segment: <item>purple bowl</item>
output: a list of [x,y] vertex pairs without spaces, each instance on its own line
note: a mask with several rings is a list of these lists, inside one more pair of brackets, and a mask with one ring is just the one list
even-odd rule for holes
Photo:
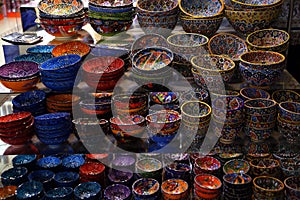
[[131,197],[131,191],[127,186],[119,184],[115,184],[108,186],[104,191],[104,199],[107,200],[119,199],[120,200],[129,200]]
[[8,63],[1,66],[0,69],[0,79],[10,80],[14,80],[22,78],[23,79],[24,79],[38,75],[39,71],[38,66],[40,66],[36,63],[31,61],[15,61]]

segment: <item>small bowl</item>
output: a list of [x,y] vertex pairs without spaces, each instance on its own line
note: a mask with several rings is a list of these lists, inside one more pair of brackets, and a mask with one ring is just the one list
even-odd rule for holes
[[34,117],[35,125],[46,126],[52,126],[54,130],[55,128],[53,127],[57,127],[56,128],[61,126],[61,124],[68,125],[69,125],[71,121],[71,117],[70,113],[62,112],[56,112],[58,113],[53,113],[45,114],[40,116]]
[[270,94],[266,91],[261,89],[256,88],[252,88],[248,87],[249,88],[242,88],[240,91],[241,96],[244,100],[244,101],[252,99],[263,98],[268,99],[270,98]]
[[215,199],[219,197],[221,192],[222,183],[220,179],[215,176],[207,174],[203,174],[201,175],[196,175],[194,179],[194,183],[195,193],[196,193],[198,197],[208,199]]
[[67,156],[62,159],[62,167],[69,171],[69,170],[78,171],[79,167],[85,163],[85,159],[84,159],[83,155],[77,154],[75,155],[71,155]]
[[37,155],[33,154],[31,155],[19,155],[15,156],[12,160],[12,163],[14,167],[26,167],[28,169],[34,169],[37,158]]
[[32,116],[30,112],[16,112],[18,113],[14,113],[6,115],[0,117],[0,128],[3,129],[10,129],[16,127],[21,126],[25,124],[26,125],[30,124],[32,119]]
[[231,174],[225,174],[223,177],[223,183],[225,187],[225,184],[228,188],[237,189],[242,189],[247,188],[245,189],[250,189],[252,183],[252,179],[249,175],[245,174],[233,173],[229,173]]
[[113,184],[121,184],[129,186],[131,185],[131,181],[133,180],[133,172],[127,169],[112,169],[108,174],[108,180]]
[[284,184],[286,188],[286,194],[287,198],[294,199],[299,199],[300,197],[300,192],[299,188],[300,184],[300,180],[299,177],[294,176],[290,176],[292,177],[289,177],[284,180]]
[[300,120],[300,103],[294,102],[283,102],[279,104],[279,115],[282,119],[287,120],[294,122],[299,122]]
[[132,44],[130,52],[130,57],[132,58],[134,54],[143,49],[148,47],[157,46],[162,47],[166,47],[168,44],[165,38],[162,36],[158,34],[150,33],[152,34],[147,34],[143,35],[135,40]]
[[130,111],[132,109],[138,109],[147,106],[148,100],[148,95],[147,95],[143,93],[134,93],[132,94],[117,94],[113,95],[112,99],[114,107],[117,110],[126,110]]
[[145,128],[145,122],[146,122],[144,117],[139,115],[135,115],[137,116],[116,117],[114,117],[110,118],[110,124],[112,132],[116,138],[117,137],[120,135],[122,135],[125,137],[132,136],[136,136],[144,132]]
[[27,200],[42,199],[43,199],[44,195],[44,192],[43,185],[41,182],[37,181],[30,181],[22,183],[17,189],[16,194],[17,199]]
[[291,121],[287,121],[283,120],[278,116],[277,121],[277,128],[279,132],[288,142],[292,143],[296,143],[299,139],[300,127],[300,123],[295,123]]
[[221,165],[220,161],[215,158],[214,158],[210,156],[206,156],[204,157],[200,157],[195,160],[194,167],[194,172],[197,174],[209,174],[218,175],[219,171],[221,167]]
[[178,100],[178,96],[179,96],[177,93],[173,92],[150,92],[149,97],[150,97],[150,101],[157,104],[169,104],[174,103]]
[[161,186],[162,198],[165,199],[184,199],[188,197],[189,195],[189,191],[188,193],[189,186],[187,182],[183,180],[179,179],[169,179],[163,182],[162,182]]
[[132,190],[134,198],[143,199],[157,199],[159,196],[160,185],[158,181],[154,179],[150,178],[142,178],[135,181],[132,186]]
[[179,7],[180,9],[184,14],[194,18],[207,18],[216,16],[222,13],[224,9],[224,3],[222,0],[214,1],[213,2],[208,0],[202,1],[201,2],[197,1],[179,0]]
[[250,166],[248,162],[246,160],[238,159],[234,159],[225,163],[223,167],[223,171],[225,174],[238,173],[245,173],[245,174],[250,170]]
[[52,55],[50,54],[46,54],[38,53],[32,54],[32,53],[30,54],[23,54],[15,57],[14,60],[15,61],[30,61],[35,62],[39,64],[40,64],[46,61],[51,58],[52,58]]
[[192,123],[197,124],[200,122],[207,122],[211,117],[211,107],[207,104],[203,102],[199,101],[187,101],[181,106],[182,120],[185,121]]
[[282,170],[284,177],[297,176],[299,176],[300,174],[300,162],[296,160],[293,158],[284,158],[280,160],[280,166]]
[[45,193],[45,196],[47,200],[67,200],[72,199],[73,195],[73,188],[69,187],[56,187],[58,188],[54,188],[50,190]]
[[256,114],[265,115],[276,115],[277,111],[276,101],[269,99],[265,99],[257,98],[259,99],[254,99],[248,100],[244,102],[245,114],[248,115],[258,115]]
[[37,166],[42,169],[45,169],[54,171],[58,170],[58,169],[61,164],[61,162],[62,162],[60,158],[53,156],[45,156],[47,157],[40,158],[37,162]]
[[78,33],[82,28],[85,22],[83,20],[81,23],[68,25],[65,24],[61,25],[51,25],[44,23],[40,23],[40,26],[49,34],[53,36],[58,38],[62,38],[67,39],[72,38],[78,35]]
[[12,101],[13,106],[17,108],[27,109],[36,108],[40,106],[41,106],[45,105],[43,104],[46,98],[46,94],[44,91],[40,90],[32,90],[34,91],[30,91],[22,93],[13,98]]
[[36,45],[38,46],[33,46],[26,49],[26,53],[31,54],[35,54],[39,53],[44,54],[51,54],[52,51],[55,46],[53,45]]
[[123,156],[117,156],[113,159],[111,163],[113,168],[116,169],[125,169],[123,168],[129,169],[127,168],[131,169],[134,165],[136,161],[134,157],[133,156],[125,155]]
[[78,41],[69,41],[56,46],[52,51],[52,55],[55,57],[71,54],[76,54],[82,57],[86,56],[90,51],[90,47],[86,44],[82,42]]
[[104,199],[107,200],[112,200],[118,198],[116,199],[125,200],[130,200],[131,198],[131,192],[130,188],[124,185],[120,184],[114,184],[105,188],[104,193]]
[[105,36],[112,36],[119,33],[127,31],[131,26],[133,22],[133,20],[132,19],[128,20],[106,20],[102,19],[94,18],[89,17],[89,22],[93,29],[99,34]]
[[9,185],[11,186],[4,186],[0,188],[0,197],[4,199],[14,199],[16,198],[16,194],[17,186]]
[[28,176],[29,181],[37,181],[42,183],[45,190],[48,190],[52,188],[54,183],[54,177],[55,173],[49,170],[35,170],[37,171],[32,171]]
[[282,102],[289,101],[296,102],[300,102],[300,94],[299,94],[296,92],[292,90],[277,90],[272,93],[272,99],[278,104],[280,104]]
[[265,198],[275,197],[280,199],[284,198],[284,185],[280,180],[273,177],[265,176],[260,176],[253,179],[253,186],[254,184],[253,191],[254,195],[256,198],[267,199]]
[[138,0],[136,3],[136,7],[137,13],[141,15],[152,16],[159,16],[176,14],[178,11],[178,3],[177,1],[167,0],[168,1],[161,0],[153,2],[154,1],[148,0]]
[[137,161],[136,164],[136,170],[139,175],[144,178],[154,178],[157,180],[161,180],[162,170],[162,162],[157,159],[153,158],[144,158],[142,159]]
[[251,168],[250,169],[250,173],[251,173],[253,177],[265,175],[266,176],[278,177],[279,176],[281,172],[280,165],[279,161],[278,161],[274,159],[268,159],[264,158],[266,159],[255,159],[251,160],[249,164],[250,164]]
[[29,79],[33,77],[35,77],[39,74],[38,63],[37,63],[30,61],[15,61],[2,65],[0,68],[0,79],[2,80],[12,81],[16,81],[20,79],[25,79],[23,80]]
[[36,86],[40,81],[40,77],[39,75],[28,78],[23,78],[11,80],[5,79],[0,80],[1,83],[6,87],[14,91],[15,92],[25,92],[36,88]]
[[93,115],[97,114],[98,115],[102,115],[109,114],[111,111],[111,102],[101,102],[99,103],[94,100],[88,99],[87,99],[79,102],[80,109],[85,113],[88,114]]
[[191,181],[190,180],[190,174],[192,170],[191,166],[185,163],[177,163],[176,161],[168,165],[164,168],[164,173],[165,179],[181,179],[186,181],[187,182]]
[[104,185],[105,172],[106,166],[99,162],[86,162],[86,163],[81,166],[80,165],[79,172],[80,178],[80,182],[95,181],[100,183],[100,185]]
[[27,175],[28,171],[27,168],[23,167],[15,167],[11,168],[2,172],[1,177],[1,181],[4,186],[13,185],[18,186],[24,182],[27,181]]
[[252,1],[246,0],[230,0],[232,5],[234,8],[235,9],[239,9],[243,10],[248,9],[265,9],[269,7],[273,6],[280,3],[282,1],[278,0],[260,1],[250,0]]
[[73,187],[77,185],[79,181],[79,174],[75,172],[67,171],[59,171],[61,172],[57,172],[54,177],[54,181],[57,187]]
[[208,104],[210,104],[210,100],[209,95],[210,95],[208,91],[202,88],[198,88],[196,91],[190,90],[191,91],[187,91],[181,94],[179,101],[183,103],[187,101],[200,101],[204,102]]
[[81,183],[77,186],[74,189],[74,196],[76,200],[80,200],[82,199],[89,200],[96,199],[100,199],[102,195],[101,194],[101,188],[102,188],[100,184],[96,182],[84,182],[82,183]]

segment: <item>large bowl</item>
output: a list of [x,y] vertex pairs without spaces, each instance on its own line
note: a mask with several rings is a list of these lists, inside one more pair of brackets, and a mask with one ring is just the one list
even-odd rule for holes
[[154,179],[150,178],[142,178],[137,180],[133,183],[132,188],[133,196],[138,199],[157,199],[159,195],[160,185],[158,181]]
[[265,199],[272,198],[283,199],[284,197],[284,184],[278,179],[273,177],[267,176],[259,176],[253,179],[253,185],[254,185],[253,189],[254,197],[260,199]]
[[199,1],[195,0],[179,0],[179,7],[180,9],[184,14],[194,18],[206,18],[213,17],[222,13],[224,9],[224,2],[221,0],[212,1],[208,0]]
[[83,2],[80,0],[71,0],[55,1],[47,0],[43,0],[38,3],[37,7],[39,11],[39,15],[42,16],[54,18],[74,17],[75,16],[83,10],[84,8]]
[[85,22],[83,21],[77,24],[65,25],[52,25],[44,23],[42,23],[40,24],[43,29],[49,34],[56,37],[61,38],[70,38],[74,37],[78,35],[78,30],[79,32],[82,28]]
[[0,80],[13,81],[13,80],[24,79],[29,79],[33,77],[36,77],[39,73],[38,64],[34,62],[30,61],[14,61],[3,65],[0,68]]
[[51,54],[47,54],[37,53],[35,54],[31,53],[29,54],[23,54],[18,56],[14,58],[14,61],[30,61],[35,62],[39,64],[40,64],[46,61],[51,58],[52,58],[52,55]]
[[52,51],[52,55],[55,57],[71,54],[76,54],[81,56],[82,57],[86,56],[90,51],[90,46],[82,42],[78,41],[70,41],[57,45]]
[[179,9],[177,0],[160,0],[156,1],[146,0],[138,0],[136,3],[136,9],[138,14],[148,16],[160,16],[173,15],[178,13],[178,9]]
[[0,80],[1,83],[6,87],[14,91],[15,92],[25,92],[35,88],[36,86],[40,81],[40,76],[38,75],[28,78],[24,78],[9,80],[4,79]]
[[194,179],[194,190],[198,197],[206,199],[218,199],[219,195],[220,196],[222,184],[221,180],[215,176],[207,174],[202,174],[200,175],[196,175]]
[[[168,179],[168,180],[163,181],[161,186],[162,196],[165,199],[171,199],[178,200],[187,198],[189,195],[189,186],[187,182],[183,180],[179,179]],[[179,187],[174,187],[174,186],[178,186]]]
[[294,102],[283,102],[279,104],[279,116],[285,120],[286,120],[294,122],[299,122],[300,120],[300,103]]
[[265,9],[269,7],[271,7],[280,3],[282,1],[280,0],[266,0],[262,1],[250,0],[230,0],[231,4],[234,8],[235,9],[239,9],[243,10],[248,9]]
[[296,92],[292,90],[277,90],[272,93],[272,99],[278,104],[282,102],[289,101],[296,102],[300,102],[300,94],[299,94]]

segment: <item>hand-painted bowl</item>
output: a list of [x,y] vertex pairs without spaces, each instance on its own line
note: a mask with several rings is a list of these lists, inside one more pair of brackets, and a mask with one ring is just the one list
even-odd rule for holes
[[300,130],[300,123],[297,123],[292,121],[288,121],[283,119],[278,116],[277,121],[277,127],[280,134],[283,135],[288,142],[293,143],[297,142],[299,140]]
[[194,179],[194,183],[195,193],[196,193],[198,197],[206,199],[215,199],[219,197],[221,192],[222,183],[220,179],[215,176],[207,174],[203,174],[201,175],[196,175]]
[[248,115],[276,115],[277,111],[276,101],[269,99],[257,98],[259,99],[254,99],[248,100],[244,102],[245,114]]
[[197,90],[195,91],[187,91],[181,94],[180,98],[179,99],[180,104],[181,102],[183,103],[187,101],[201,101],[210,104],[210,100],[208,91],[202,88],[197,88]]
[[48,0],[43,0],[38,3],[37,7],[39,11],[39,15],[42,17],[61,18],[69,17],[73,17],[80,13],[84,8],[83,2],[80,0],[67,0],[59,2],[55,2]]
[[150,97],[150,101],[154,102],[152,103],[161,104],[168,104],[176,102],[178,100],[178,96],[179,96],[177,93],[173,92],[150,92],[149,97]]
[[110,118],[110,122],[111,130],[115,137],[121,137],[136,136],[144,132],[145,128],[145,124],[146,122],[144,117],[139,115],[135,115],[137,116],[127,116],[121,117],[123,116],[114,117]]
[[161,180],[162,170],[162,163],[160,160],[153,158],[149,157],[151,158],[144,158],[136,162],[136,170],[139,175],[144,178],[154,178],[157,180]]
[[246,173],[250,170],[250,166],[248,162],[246,160],[238,159],[234,159],[232,160],[231,160],[225,163],[223,167],[223,171],[225,174],[238,173]]
[[[87,162],[81,166],[80,167],[79,172],[80,178],[80,182],[92,181],[96,181],[100,183],[104,183],[105,171],[106,167],[102,163],[92,161],[94,162]],[[103,180],[100,180],[101,179]]]
[[219,171],[221,167],[221,165],[220,161],[215,158],[214,158],[210,156],[206,156],[204,157],[200,157],[195,160],[194,167],[194,172],[197,174],[209,174],[218,175]]
[[1,181],[4,186],[13,185],[18,186],[24,182],[27,181],[27,176],[28,171],[27,168],[23,167],[15,167],[8,169],[2,172],[1,177]]
[[190,174],[192,170],[191,166],[185,163],[181,163],[174,162],[168,165],[164,168],[164,175],[165,179],[173,179],[173,178],[177,179],[181,179],[187,181],[185,182],[189,182],[191,177]]
[[237,189],[244,189],[242,188],[250,189],[252,182],[252,178],[247,174],[233,173],[229,173],[231,174],[225,174],[223,177],[223,181],[224,187],[227,186],[228,188]]
[[37,108],[40,106],[45,106],[41,104],[43,104],[46,98],[46,94],[44,91],[40,90],[32,90],[34,91],[30,91],[22,93],[18,95],[12,99],[12,103],[14,107],[19,108],[28,109],[33,108]]
[[188,197],[189,195],[189,191],[188,193],[189,186],[187,182],[183,180],[179,179],[170,179],[163,181],[161,185],[162,197],[164,199],[175,199],[173,200],[180,199],[184,199]]
[[39,64],[40,64],[46,61],[51,58],[52,58],[52,55],[50,54],[45,54],[37,53],[35,54],[26,54],[20,55],[14,58],[14,61],[30,61],[35,62]]
[[73,195],[73,188],[69,187],[56,187],[58,188],[54,188],[50,190],[45,193],[45,196],[47,200],[67,200],[72,199]]
[[159,16],[168,15],[177,14],[179,8],[178,6],[178,2],[176,1],[169,0],[165,1],[161,0],[153,2],[154,1],[148,0],[138,0],[136,4],[136,9],[138,14],[148,16]]
[[38,63],[37,63],[30,61],[13,61],[11,62],[10,62],[1,66],[0,69],[0,80],[12,81],[16,81],[20,79],[24,79],[25,80],[29,79],[33,77],[36,77],[39,73]]
[[166,135],[173,134],[179,128],[181,120],[181,116],[180,115],[177,111],[169,110],[165,110],[163,111],[159,111],[152,114],[150,114],[146,116],[147,126],[151,132],[155,134]]
[[294,176],[290,176],[292,177],[289,177],[284,180],[284,184],[286,189],[286,194],[287,198],[294,199],[299,199],[300,197],[300,181],[299,177]]
[[250,169],[250,174],[254,177],[266,175],[265,176],[279,177],[281,172],[280,165],[279,161],[274,159],[268,159],[264,158],[266,159],[254,159],[249,162],[251,168]]
[[200,122],[207,122],[211,117],[211,107],[207,104],[203,102],[199,101],[186,101],[181,107],[182,120],[185,121],[198,124]]
[[300,120],[300,103],[294,102],[283,102],[279,104],[279,115],[282,119],[287,120],[294,122],[299,122]]
[[271,197],[280,199],[284,198],[284,183],[278,179],[273,177],[267,176],[260,176],[253,179],[253,185],[254,185],[253,189],[254,197],[260,199],[266,199]]
[[235,8],[234,9],[242,10],[249,9],[263,9],[274,6],[275,5],[280,3],[282,1],[278,0],[267,0],[263,1],[249,0],[229,0],[231,1],[231,5]]
[[104,134],[108,134],[110,130],[109,124],[108,120],[104,119],[99,119],[101,120],[96,119],[84,118],[76,118],[78,119],[74,119],[73,122],[75,124],[77,131],[79,135],[91,133],[95,133],[99,132]]
[[248,87],[246,88],[242,88],[240,91],[241,97],[242,97],[244,101],[252,99],[260,98],[264,98],[268,99],[270,98],[270,94],[266,91],[261,89],[256,88],[252,88]]
[[145,48],[154,46],[165,47],[168,45],[168,44],[165,38],[162,36],[158,34],[150,33],[152,34],[147,34],[143,35],[135,40],[132,44],[131,49],[130,57],[132,58],[133,55],[139,51]]
[[272,99],[278,104],[280,104],[282,102],[289,101],[296,102],[300,102],[300,94],[299,94],[296,92],[292,90],[277,90],[272,93]]
[[115,184],[121,184],[125,185],[130,186],[132,182],[131,182],[133,179],[133,172],[128,169],[114,169],[110,170],[107,177],[110,182],[110,183]]
[[85,160],[83,155],[77,154],[75,155],[69,155],[63,158],[62,161],[62,167],[66,169],[64,170],[73,171],[78,171],[79,167],[85,163]]
[[67,171],[59,171],[61,172],[57,172],[54,177],[54,181],[57,187],[72,187],[77,186],[77,185],[79,181],[79,174],[75,172]]
[[220,14],[215,16],[216,17],[200,18],[194,18],[189,16],[183,15],[181,12],[180,18],[179,16],[183,30],[188,33],[193,33],[205,35],[205,36],[210,37],[214,35],[218,30],[221,25],[222,22],[224,17],[223,13]]
[[27,78],[23,78],[10,80],[6,79],[1,79],[0,82],[6,87],[10,89],[15,92],[25,92],[36,88],[36,86],[40,81],[40,76],[38,75]]
[[37,181],[28,181],[23,183],[17,188],[16,195],[17,199],[28,200],[34,200],[43,199],[44,197],[44,192],[43,185],[41,182]]
[[46,100],[47,110],[50,112],[72,112],[72,107],[77,107],[81,98],[79,96],[72,94],[51,94],[53,95],[49,95]]
[[29,154],[27,155],[23,154],[25,155],[19,155],[15,156],[12,160],[12,163],[14,167],[25,167],[30,170],[33,170],[35,166],[37,158],[37,155],[34,154],[30,155]]
[[113,168],[116,169],[121,169],[121,170],[125,168],[127,169],[131,169],[134,165],[136,160],[135,159],[133,156],[127,155],[123,155],[125,156],[116,156],[112,161],[111,163]]
[[160,185],[158,181],[154,179],[150,178],[142,178],[137,180],[133,183],[132,188],[133,195],[135,199],[144,199],[151,200],[158,199],[159,195]]
[[76,54],[82,57],[86,56],[90,51],[90,47],[86,44],[82,42],[78,41],[69,41],[56,46],[52,51],[52,55],[55,57],[71,54]]
[[16,198],[16,194],[17,186],[9,185],[11,186],[4,186],[0,188],[0,198],[5,199],[14,199]]
[[51,113],[35,117],[34,119],[35,121],[35,125],[45,126],[49,126],[60,127],[60,124],[64,124],[68,125],[69,124],[71,120],[71,116],[70,113],[63,112],[59,112],[57,113]]
[[148,95],[147,95],[143,93],[134,93],[132,94],[114,94],[112,98],[114,109],[123,111],[128,110],[129,112],[132,110],[136,109],[140,109],[146,107],[148,102]]
[[33,46],[28,48],[26,51],[26,52],[30,54],[32,53],[37,54],[35,53],[47,54],[51,54],[52,51],[55,46],[53,45],[36,45],[38,46]]
[[32,117],[31,113],[23,111],[24,112],[19,112],[2,116],[0,118],[0,128],[5,130],[6,129],[11,129],[13,128],[22,126],[22,129],[24,125],[28,125],[31,123]]
[[299,176],[300,174],[300,163],[299,161],[292,158],[284,158],[280,160],[280,166],[282,170],[284,177],[297,176]]
[[96,101],[89,99],[85,99],[87,100],[81,100],[79,104],[80,108],[84,113],[89,114],[96,115],[94,114],[102,115],[109,114],[107,113],[111,112],[111,102],[99,102],[101,103],[95,102]]
[[196,0],[191,1],[187,0],[179,0],[179,7],[182,12],[187,15],[194,18],[204,18],[213,17],[223,12],[224,8],[224,3],[222,0],[212,1],[206,0],[199,2],[201,1],[194,1]]
[[103,196],[101,194],[101,190],[102,186],[99,183],[95,182],[85,182],[81,183],[77,186],[74,189],[74,194],[75,200],[81,200],[83,199],[88,200],[99,199]]
[[54,171],[58,170],[59,166],[60,168],[61,163],[61,159],[57,157],[53,156],[47,156],[42,158],[41,157],[38,161],[37,159],[37,165],[40,169],[44,169]]
[[120,184],[114,184],[105,188],[104,193],[103,191],[104,196],[103,194],[105,200],[111,200],[115,199],[126,200],[130,200],[131,198],[131,192],[130,188],[124,185]]
[[49,34],[56,37],[61,38],[70,38],[74,37],[78,35],[78,30],[79,32],[82,28],[85,22],[83,21],[77,24],[65,25],[67,24],[59,25],[51,25],[44,23],[40,23],[40,26]]
[[107,20],[95,18],[91,18],[90,16],[89,21],[89,22],[92,27],[98,34],[106,36],[112,36],[119,33],[126,31],[130,28],[133,22],[133,20],[132,19],[128,20]]
[[32,171],[28,176],[28,180],[31,181],[38,181],[42,183],[45,190],[48,190],[53,187],[54,183],[54,177],[55,173],[49,170],[34,170],[36,171]]

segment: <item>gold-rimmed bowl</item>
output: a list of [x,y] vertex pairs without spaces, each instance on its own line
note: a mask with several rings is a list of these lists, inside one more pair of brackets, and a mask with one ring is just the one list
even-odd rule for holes
[[222,13],[225,7],[224,1],[220,0],[213,1],[209,0],[204,0],[200,1],[196,0],[179,0],[179,7],[180,9],[184,14],[194,18],[204,18],[213,17],[218,15]]

